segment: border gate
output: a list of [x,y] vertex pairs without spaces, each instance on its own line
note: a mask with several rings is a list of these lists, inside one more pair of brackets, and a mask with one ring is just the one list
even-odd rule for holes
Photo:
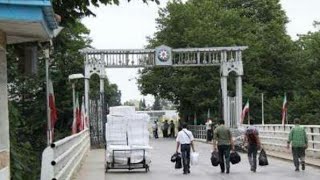
[[[139,68],[159,66],[164,67],[168,66],[179,67],[220,66],[221,84],[223,108],[223,118],[227,126],[235,128],[239,126],[242,107],[242,78],[243,72],[242,53],[248,46],[219,47],[197,48],[185,48],[173,49],[167,46],[163,45],[153,49],[96,49],[86,48],[79,51],[85,56],[85,102],[86,110],[89,110],[89,93],[90,89],[89,84],[89,79],[93,74],[97,74],[100,78],[100,102],[104,102],[104,80],[106,77],[106,68]],[[236,93],[235,97],[229,97],[227,93],[228,91],[227,79],[230,72],[235,72],[236,76]],[[104,125],[105,110],[101,110],[101,120]],[[103,126],[99,129],[103,131]]]

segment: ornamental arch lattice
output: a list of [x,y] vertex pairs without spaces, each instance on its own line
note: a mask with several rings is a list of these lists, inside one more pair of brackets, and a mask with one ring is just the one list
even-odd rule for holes
[[[220,66],[221,84],[223,108],[223,118],[227,126],[235,128],[239,126],[242,107],[242,77],[243,73],[242,52],[248,47],[244,46],[222,47],[192,48],[183,48],[173,49],[167,46],[163,45],[153,49],[94,49],[86,48],[79,51],[85,56],[85,60],[84,64],[85,68],[85,102],[86,110],[89,110],[89,80],[92,74],[98,74],[100,78],[100,101],[103,102],[104,86],[104,81],[106,77],[106,68],[139,68],[159,66],[166,67],[166,66],[177,67],[190,67],[213,66]],[[228,87],[227,80],[230,72],[235,72],[236,76],[236,97],[229,97],[227,93],[228,91]],[[99,112],[103,112],[102,108]]]

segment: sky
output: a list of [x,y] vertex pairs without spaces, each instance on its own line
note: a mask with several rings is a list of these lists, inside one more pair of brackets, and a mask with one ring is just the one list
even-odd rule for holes
[[[150,2],[148,4],[144,4],[141,0],[131,0],[132,2],[128,3],[127,0],[120,0],[120,6],[102,6],[98,8],[91,8],[96,15],[96,17],[88,17],[83,19],[82,21],[90,31],[90,37],[93,41],[92,46],[98,49],[143,49],[147,43],[146,37],[153,35],[156,30],[156,24],[155,20],[158,16],[158,9],[161,7],[165,7],[165,5],[168,0],[160,0],[161,4],[160,5]],[[287,25],[287,32],[294,40],[297,39],[297,34],[304,34],[310,31],[315,31],[313,25],[313,21],[316,20],[320,21],[320,13],[319,9],[320,5],[320,0],[280,0],[281,4],[287,15],[289,22]],[[122,104],[126,101],[135,99],[139,100],[145,98],[147,104],[153,104],[154,98],[150,95],[146,96],[142,96],[138,90],[136,78],[138,78],[138,69],[124,69],[107,69],[107,76],[111,83],[117,84],[122,93]]]

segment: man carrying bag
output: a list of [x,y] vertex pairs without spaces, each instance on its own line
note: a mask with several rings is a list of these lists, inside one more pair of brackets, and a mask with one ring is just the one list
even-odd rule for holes
[[190,172],[190,151],[191,147],[194,153],[195,151],[193,142],[194,138],[194,137],[191,131],[187,130],[187,124],[183,123],[182,126],[183,130],[179,131],[176,139],[177,144],[176,148],[176,152],[178,152],[180,146],[183,163],[183,174],[189,174]]
[[300,126],[300,119],[296,118],[295,120],[294,118],[295,127],[292,128],[289,134],[287,145],[288,150],[291,143],[292,148],[292,152],[294,165],[295,167],[295,171],[299,171],[299,158],[301,161],[301,166],[302,170],[305,170],[305,151],[308,147],[308,140],[306,132],[304,128]]

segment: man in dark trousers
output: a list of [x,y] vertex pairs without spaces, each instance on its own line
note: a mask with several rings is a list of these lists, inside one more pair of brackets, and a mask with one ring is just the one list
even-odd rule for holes
[[291,130],[289,134],[287,145],[288,150],[290,146],[291,143],[292,150],[293,160],[295,168],[295,171],[299,171],[299,158],[301,161],[301,169],[304,170],[305,170],[305,151],[308,147],[308,141],[307,134],[304,128],[300,126],[300,119],[296,118],[294,120],[295,125]]
[[257,164],[257,154],[258,148],[259,150],[261,146],[258,129],[254,126],[253,125],[253,121],[249,121],[250,125],[247,129],[245,133],[244,143],[247,147],[248,151],[248,155],[249,163],[251,167],[250,169],[252,172],[256,172]]
[[173,137],[171,138],[175,137],[175,125],[173,121],[174,120],[171,120],[169,125],[170,133],[170,137]]
[[195,152],[194,143],[193,145],[194,137],[191,131],[187,130],[187,124],[183,123],[182,126],[182,130],[178,132],[176,140],[177,144],[176,148],[176,152],[178,152],[180,146],[183,162],[183,174],[189,174],[190,172],[190,151],[191,147],[194,153]]
[[169,125],[168,120],[165,120],[164,124],[163,125],[163,137],[166,138],[168,137],[168,133]]
[[224,125],[224,120],[219,120],[219,126],[215,129],[214,134],[213,147],[215,152],[218,148],[220,163],[221,173],[224,173],[226,169],[226,173],[229,174],[230,170],[230,151],[231,149],[234,150],[234,145],[231,132],[229,128]]

